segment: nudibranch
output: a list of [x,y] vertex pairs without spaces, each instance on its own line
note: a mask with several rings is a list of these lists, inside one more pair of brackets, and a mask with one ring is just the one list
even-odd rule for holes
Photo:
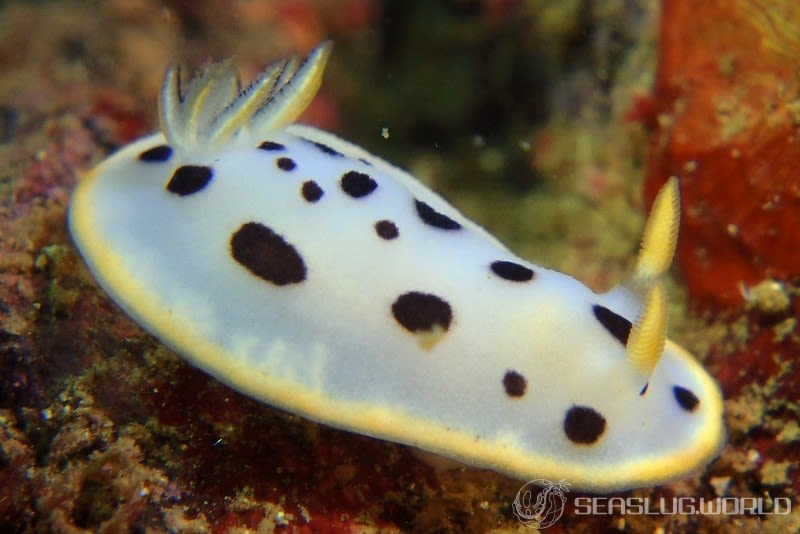
[[632,279],[607,293],[597,294],[572,277],[524,261],[409,174],[331,134],[293,123],[316,93],[332,46],[323,42],[302,61],[291,59],[274,64],[242,91],[229,62],[212,65],[182,90],[179,68],[168,68],[160,98],[160,132],[138,140],[111,156],[82,179],[69,205],[70,234],[96,279],[117,304],[146,329],[193,364],[246,395],[325,424],[419,448],[521,479],[565,479],[575,488],[599,492],[654,485],[680,478],[710,462],[725,440],[722,397],[717,384],[688,351],[666,339],[667,302],[661,279],[671,263],[677,238],[679,197],[676,179],[669,179],[653,205]]

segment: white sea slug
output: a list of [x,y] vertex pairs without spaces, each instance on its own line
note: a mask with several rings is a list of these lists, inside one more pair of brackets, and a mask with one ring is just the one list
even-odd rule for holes
[[168,69],[160,100],[161,132],[145,137],[111,156],[82,180],[71,201],[69,220],[72,237],[100,285],[142,326],[195,365],[247,395],[329,425],[413,446],[523,479],[564,479],[580,490],[607,491],[658,484],[684,476],[710,462],[724,443],[721,393],[716,383],[687,351],[666,339],[666,298],[660,279],[672,261],[679,217],[677,182],[671,178],[655,202],[632,280],[609,293],[598,295],[571,277],[524,261],[407,173],[357,147],[317,129],[292,124],[317,91],[331,46],[324,42],[300,64],[295,59],[278,62],[241,93],[229,63],[211,66],[182,92],[179,69]]

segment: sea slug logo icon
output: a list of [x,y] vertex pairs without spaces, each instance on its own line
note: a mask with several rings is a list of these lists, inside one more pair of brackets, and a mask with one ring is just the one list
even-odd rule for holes
[[527,526],[542,529],[551,526],[559,520],[563,513],[565,504],[567,499],[565,493],[569,492],[569,483],[564,480],[554,482],[544,479],[537,479],[528,482],[519,490],[512,505],[514,515]]

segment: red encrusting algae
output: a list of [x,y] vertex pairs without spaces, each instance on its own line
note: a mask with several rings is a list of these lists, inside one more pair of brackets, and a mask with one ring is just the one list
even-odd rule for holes
[[714,305],[737,306],[742,303],[741,285],[753,285],[769,277],[787,280],[800,276],[800,174],[797,170],[800,154],[800,5],[796,1],[756,2],[745,0],[699,2],[675,0],[663,2],[659,62],[654,90],[656,129],[651,138],[645,194],[650,201],[668,176],[679,175],[683,208],[682,225],[678,256],[691,297]]

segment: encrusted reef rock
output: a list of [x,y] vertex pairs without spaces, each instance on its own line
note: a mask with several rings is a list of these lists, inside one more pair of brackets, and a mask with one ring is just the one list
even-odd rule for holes
[[714,304],[739,305],[743,298],[742,289],[770,277],[787,280],[800,276],[800,103],[800,6],[795,0],[756,2],[745,0],[699,2],[681,0],[664,2],[661,22],[660,55],[654,91],[654,115],[645,192],[650,201],[664,181],[671,175],[680,176],[683,215],[678,257],[691,296]]

